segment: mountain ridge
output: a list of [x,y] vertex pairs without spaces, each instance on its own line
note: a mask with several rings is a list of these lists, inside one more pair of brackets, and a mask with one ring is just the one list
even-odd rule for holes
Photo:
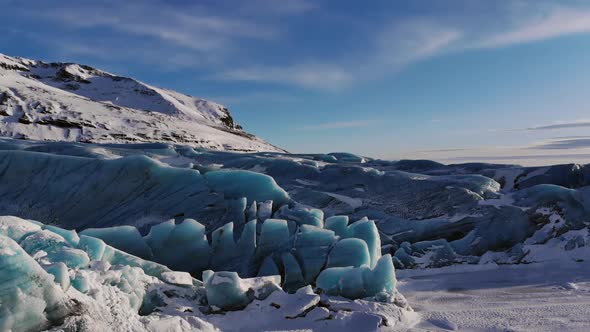
[[218,103],[150,85],[135,79],[117,75],[86,65],[68,62],[47,62],[8,56],[0,53],[0,136],[25,139],[103,143],[159,142],[170,143],[180,143],[208,149],[252,152],[270,151],[279,152],[285,151],[247,132],[235,121],[227,108]]

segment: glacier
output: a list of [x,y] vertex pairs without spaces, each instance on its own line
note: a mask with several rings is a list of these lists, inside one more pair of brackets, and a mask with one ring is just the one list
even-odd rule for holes
[[[202,281],[195,279],[185,272],[175,272],[163,266],[120,251],[89,235],[80,235],[75,243],[66,240],[60,233],[75,235],[76,231],[70,231],[15,217],[0,217],[0,277],[3,281],[0,290],[0,325],[4,330],[29,331],[52,328],[70,330],[101,330],[134,331],[152,330],[151,325],[161,326],[154,331],[163,331],[173,327],[186,326],[186,330],[215,331],[214,325],[208,322],[209,318],[233,310],[253,310],[249,306],[264,303],[266,307],[294,306],[284,314],[284,319],[304,318],[311,309],[318,308],[320,296],[300,276],[293,282],[289,267],[285,264],[285,274],[257,277],[243,278],[236,272],[207,270],[202,272]],[[404,299],[393,286],[394,272],[391,258],[384,256],[383,262],[389,264],[389,268],[382,268],[381,260],[365,281],[375,289],[365,287],[364,297],[387,293],[390,298],[367,299],[362,302],[365,308],[326,323],[328,327],[344,324],[355,315],[371,317],[369,301],[379,301],[395,308],[393,319],[402,320],[404,312],[409,312],[409,307],[394,303],[391,298]],[[308,302],[302,307],[295,305],[301,298],[301,294],[306,294]],[[331,293],[357,298],[362,294],[358,293],[336,292]],[[290,264],[299,271],[298,262],[291,256]],[[128,320],[121,326],[116,325],[121,316]],[[101,311],[97,317],[88,314],[94,310]],[[196,221],[179,224],[194,227]],[[117,301],[117,307],[112,307],[112,301]],[[261,313],[275,316],[273,312]],[[309,321],[311,327],[315,321]],[[321,287],[316,290],[321,294]]]
[[96,326],[108,330],[158,331],[174,326],[182,330],[238,330],[229,320],[242,321],[244,330],[255,331],[268,328],[337,330],[347,326],[359,326],[359,330],[372,330],[412,323],[414,312],[399,291],[398,274],[419,269],[551,262],[559,259],[576,262],[588,259],[590,244],[590,192],[584,178],[589,166],[518,167],[513,165],[472,164],[446,165],[423,161],[384,161],[346,154],[292,154],[269,152],[246,154],[170,144],[91,144],[0,139],[0,194],[1,276],[10,281],[0,295],[0,325],[15,331],[48,330],[90,330]]
[[[260,264],[266,258],[252,251],[251,241],[263,242],[264,221],[268,219],[286,220],[289,235],[305,224],[333,231],[338,238],[359,237],[367,244],[373,265],[380,254],[391,253],[398,268],[478,262],[483,254],[500,251],[511,255],[518,251],[514,246],[524,243],[547,224],[552,215],[563,215],[567,221],[560,232],[584,230],[588,212],[588,192],[585,188],[584,175],[588,167],[583,165],[517,168],[512,165],[471,164],[445,165],[420,161],[386,161],[360,157],[355,160],[339,154],[315,155],[268,153],[245,154],[197,149],[186,146],[163,144],[90,144],[41,142],[1,139],[0,144],[0,164],[4,170],[0,184],[0,214],[41,220],[49,224],[82,232],[92,232],[91,228],[128,226],[137,241],[116,244],[115,236],[103,239],[107,243],[148,259],[165,260],[164,256],[173,256],[174,250],[166,251],[169,246],[186,247],[166,238],[156,239],[155,231],[160,224],[164,235],[187,219],[198,221],[204,230],[185,229],[196,238],[206,238],[210,243],[213,232],[225,226],[225,231],[217,231],[216,242],[231,244],[230,226],[235,246],[244,246]],[[182,270],[204,271],[208,263],[193,267],[169,257],[167,262]],[[181,240],[191,242],[193,255],[209,256],[204,240],[194,243],[188,238]],[[233,270],[249,276],[255,275],[251,268],[234,259]],[[232,261],[232,256],[217,249],[218,261]],[[151,233],[154,250],[140,239]],[[376,228],[361,229],[367,221],[375,223]],[[238,243],[245,228],[251,234]],[[370,241],[370,237],[380,237],[380,245]],[[25,189],[32,186],[40,189],[33,191]],[[423,256],[432,258],[424,262]],[[256,219],[255,225],[247,224]]]

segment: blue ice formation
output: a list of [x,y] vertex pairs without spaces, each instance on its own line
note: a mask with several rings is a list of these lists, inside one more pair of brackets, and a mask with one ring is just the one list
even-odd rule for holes
[[[344,153],[322,154],[288,154],[266,153],[245,154],[199,150],[184,146],[165,144],[107,144],[103,145],[0,140],[0,196],[0,213],[47,221],[53,226],[80,231],[90,228],[102,228],[128,225],[137,228],[134,235],[136,242],[114,243],[124,229],[114,233],[98,235],[107,243],[144,258],[167,263],[170,267],[198,272],[209,268],[218,269],[224,266],[245,276],[256,275],[266,257],[259,248],[252,253],[254,264],[248,264],[216,244],[215,259],[211,259],[212,233],[230,223],[236,247],[248,222],[256,220],[256,248],[258,248],[264,222],[268,219],[286,220],[290,239],[284,246],[294,247],[296,230],[307,224],[332,231],[340,238],[331,245],[347,237],[362,238],[369,250],[371,267],[375,265],[381,252],[394,254],[402,242],[414,243],[445,238],[457,256],[481,255],[490,250],[504,250],[521,242],[539,227],[535,222],[534,209],[557,203],[574,228],[585,227],[583,221],[589,206],[583,190],[576,189],[566,195],[564,187],[551,188],[543,182],[574,188],[587,185],[588,166],[570,165],[556,166],[545,169],[479,163],[448,165],[422,160],[383,161]],[[175,226],[185,219],[198,220],[207,239],[175,245],[176,235],[153,240],[146,247],[140,239],[163,220],[172,220]],[[377,223],[385,249],[370,240],[378,230],[360,222],[328,225],[330,216],[348,215],[352,221],[366,216]],[[504,205],[499,208],[479,204],[499,197],[501,187],[512,194],[516,206]],[[174,258],[174,249],[188,246],[191,254],[201,257],[192,262]],[[283,260],[280,254],[273,257],[273,263],[282,271]],[[76,238],[60,232],[66,243],[75,244]],[[312,281],[314,273],[302,268],[304,279]],[[252,233],[241,243],[249,243],[248,252],[252,252]],[[189,238],[201,237],[200,231],[192,230]],[[215,236],[229,244],[229,236]],[[181,167],[169,167],[161,162],[170,162]],[[502,222],[503,218],[517,221],[513,223]],[[506,226],[510,231],[496,232]],[[450,257],[449,251],[439,256]],[[560,190],[565,194],[552,194]],[[292,254],[301,262],[297,253]]]
[[[208,244],[205,233],[205,227],[199,223],[192,219],[185,219],[182,223],[176,224],[172,220],[153,226],[148,235],[144,237],[146,243],[154,254],[153,260],[159,262],[165,262],[171,269],[183,271],[202,271],[207,267],[211,250]],[[180,252],[184,254],[179,255]]]
[[[169,283],[171,270],[165,266],[124,252],[104,242],[131,248],[148,248],[147,253],[154,259],[161,260],[170,266],[186,268],[195,275],[202,273],[203,281],[183,282],[184,287],[197,287],[193,300],[208,304],[211,311],[241,309],[255,299],[263,299],[278,289],[293,293],[308,285],[316,285],[318,290],[351,298],[372,297],[377,300],[389,300],[383,294],[394,295],[395,277],[391,257],[387,255],[379,259],[375,266],[371,265],[369,247],[365,239],[354,237],[354,228],[363,226],[345,225],[346,237],[337,236],[334,231],[316,226],[278,219],[267,219],[263,222],[258,236],[256,219],[246,223],[237,239],[233,231],[234,223],[229,223],[212,232],[209,240],[205,234],[205,226],[190,218],[178,223],[168,221],[152,227],[147,235],[143,236],[127,227],[96,230],[90,230],[83,234],[14,217],[0,217],[0,277],[5,280],[0,288],[0,302],[12,305],[0,307],[0,326],[7,326],[16,331],[44,328],[76,310],[67,304],[65,292],[72,289],[79,292],[90,294],[96,282],[96,272],[117,268],[116,272],[104,274],[101,281],[115,287],[126,296],[132,310],[148,312],[161,304],[162,298],[154,298],[154,290],[146,289],[140,276],[148,275]],[[360,244],[364,250],[362,255],[350,251],[348,243]],[[367,237],[372,232],[360,232],[370,243],[380,240]],[[376,226],[364,219],[356,223]],[[131,235],[127,244],[121,234]],[[203,270],[214,266],[218,272]],[[91,235],[104,236],[104,241]],[[345,276],[340,271],[349,271]],[[116,232],[122,230],[118,238]]]
[[375,267],[371,269],[366,264],[359,267],[331,267],[322,271],[318,277],[316,283],[317,287],[330,295],[338,295],[349,298],[362,298],[372,296],[379,296],[383,294],[393,294],[396,282],[394,268],[391,256],[388,254],[381,257],[376,263]]
[[302,262],[301,267],[306,284],[312,284],[320,272],[326,264],[328,254],[334,249],[331,249],[337,239],[333,231],[327,229],[323,229],[315,226],[305,225],[300,226],[300,232],[295,241],[294,246],[295,254],[299,262]]
[[[262,276],[281,275],[281,285],[286,291],[293,292],[306,285],[313,285],[323,270],[337,267],[374,268],[381,253],[373,253],[372,248],[380,248],[380,242],[375,223],[365,218],[348,225],[348,218],[332,217],[326,225],[334,226],[333,220],[340,220],[341,226],[337,231],[295,221],[280,219],[266,219],[257,232],[258,221],[254,219],[243,225],[241,235],[234,234],[234,223],[228,223],[213,231],[208,239],[203,225],[192,219],[186,219],[179,224],[172,220],[153,226],[144,237],[133,226],[121,226],[99,229],[88,229],[78,234],[74,231],[68,231],[54,227],[41,226],[28,222],[19,228],[8,227],[6,232],[12,232],[12,236],[23,240],[19,243],[31,256],[43,251],[50,262],[62,262],[70,269],[82,268],[95,260],[141,268],[146,274],[158,277],[164,272],[170,271],[163,266],[173,269],[186,271],[198,276],[206,270],[230,271],[243,278]],[[321,226],[324,222],[315,210],[298,209],[300,220],[318,220]],[[71,280],[71,285],[82,292],[86,287],[83,273]],[[125,249],[136,255],[129,255],[119,249]],[[366,297],[376,295],[365,292]],[[65,235],[71,240],[66,240],[61,234]]]
[[322,228],[324,227],[324,214],[322,210],[307,207],[297,206],[290,208],[286,205],[284,205],[275,213],[275,217],[288,220],[293,221],[298,225],[309,225],[316,226]]
[[[364,218],[349,225],[348,217],[334,216],[327,219],[324,226],[323,214],[314,209],[295,207],[282,212],[297,216],[296,220],[276,219],[267,219],[261,222],[254,219],[243,225],[241,233],[236,235],[234,223],[228,223],[212,231],[209,239],[206,235],[205,226],[192,219],[186,219],[180,223],[170,220],[151,227],[147,235],[140,237],[138,231],[129,231],[130,226],[125,226],[120,234],[129,234],[128,243],[117,243],[118,233],[122,227],[83,231],[80,244],[87,245],[91,235],[101,238],[110,245],[120,248],[128,248],[137,252],[137,248],[147,248],[144,255],[138,254],[140,258],[150,259],[176,270],[187,271],[199,277],[205,270],[222,271],[232,271],[226,277],[231,279],[281,275],[281,286],[285,291],[294,292],[305,285],[314,285],[322,271],[334,268],[375,269],[381,257],[379,235],[374,221]],[[364,291],[357,292],[365,297],[374,296],[377,292],[368,291],[366,284],[362,284]],[[345,291],[340,295],[353,297],[354,292]],[[386,291],[390,288],[376,287],[380,291]],[[241,306],[242,301],[236,300],[235,305]],[[216,305],[224,308],[223,302]],[[225,289],[211,292],[225,292]],[[329,280],[324,278],[323,285]],[[314,221],[309,223],[301,221]]]
[[[166,166],[143,155],[131,155],[117,159],[105,159],[97,157],[60,155],[19,150],[19,145],[10,150],[0,150],[0,167],[3,171],[0,177],[0,195],[4,198],[0,204],[0,215],[12,215],[41,220],[50,220],[54,225],[67,229],[83,230],[89,228],[100,228],[125,225],[135,225],[143,232],[143,226],[176,217],[196,218],[211,230],[231,221],[238,223],[248,221],[244,219],[245,203],[272,201],[277,208],[291,201],[289,195],[269,175],[239,170],[212,171],[202,175],[198,170]],[[137,255],[147,248],[130,248]],[[116,234],[110,234],[108,241],[116,241]],[[123,233],[129,230],[119,229]]]
[[87,254],[83,251],[70,246],[64,238],[60,235],[45,229],[28,236],[20,242],[20,246],[31,256],[41,251],[44,252],[46,258],[51,262],[62,262],[70,268],[75,268],[88,265],[90,260]]
[[583,227],[584,223],[588,221],[588,217],[590,214],[590,191],[587,187],[582,189],[573,189],[551,184],[540,184],[517,192],[512,195],[516,205],[523,207],[530,207],[534,208],[550,206],[556,206],[563,211],[564,216],[568,222],[579,228]]
[[[60,320],[68,313],[66,299],[60,287],[53,282],[54,277],[43,269],[40,265],[23,250],[15,240],[7,236],[5,231],[0,231],[0,329],[4,331],[25,331],[42,330],[50,326],[52,322]],[[50,270],[55,271],[51,266]]]
[[344,216],[334,216],[326,219],[326,228],[336,232],[334,233],[342,238],[357,238],[363,240],[367,247],[370,262],[369,266],[374,266],[376,262],[381,256],[381,245],[379,233],[374,221],[364,218],[348,226],[348,217]]
[[[17,242],[19,247],[30,256],[40,260],[54,275],[61,273],[60,268],[53,265],[61,263],[69,269],[82,269],[88,266],[91,261],[102,261],[114,265],[118,264],[141,268],[149,276],[160,277],[161,273],[171,271],[167,267],[129,254],[105,244],[102,240],[84,235],[79,236],[78,245],[73,245],[59,234],[74,234],[71,231],[50,227],[27,220],[3,215],[0,219],[0,235],[7,237]],[[49,229],[57,230],[55,233]]]
[[203,281],[206,292],[207,303],[217,309],[232,310],[241,309],[254,300],[263,300],[275,290],[280,290],[280,276],[274,276],[260,277],[245,279],[240,278],[237,273],[226,271],[215,272],[208,270],[203,273]]
[[[52,226],[78,230],[129,225],[136,227],[154,257],[150,257],[141,241],[124,249],[146,258],[165,263],[171,268],[199,273],[207,269],[217,270],[225,268],[246,277],[284,271],[283,253],[290,252],[297,261],[306,283],[312,283],[328,260],[329,249],[304,253],[303,239],[317,232],[303,236],[304,225],[334,232],[334,238],[324,231],[322,239],[330,248],[346,238],[361,238],[368,246],[371,269],[382,254],[392,254],[398,267],[415,267],[430,259],[429,267],[471,262],[490,251],[510,251],[542,228],[552,213],[564,217],[566,227],[547,236],[558,237],[565,231],[584,229],[590,212],[589,165],[570,164],[541,167],[471,163],[448,165],[426,160],[378,160],[342,153],[323,154],[235,153],[212,151],[171,144],[82,144],[0,139],[0,196],[0,213],[47,221]],[[266,219],[285,220],[286,228],[281,224],[277,232],[290,234],[275,240],[267,228],[263,239],[262,233]],[[194,230],[188,223],[184,238],[170,232],[187,219],[200,221]],[[71,246],[82,239],[53,229]],[[185,250],[197,259],[190,261],[174,255],[176,250]],[[357,221],[365,216],[374,221],[377,228]],[[234,247],[250,258],[244,259],[227,248]],[[155,232],[161,221],[171,219],[160,231]],[[382,247],[371,241],[378,232]],[[116,234],[101,237],[111,244]],[[277,253],[269,254],[265,247],[279,248]],[[539,212],[539,208],[549,211],[546,216]],[[149,231],[153,240],[145,238]]]
[[346,238],[337,242],[330,252],[327,261],[326,265],[328,268],[333,267],[348,267],[346,266],[359,267],[363,265],[371,266],[370,257],[367,245],[363,240],[356,238]]
[[[80,310],[79,303],[70,301],[66,291],[73,287],[77,291],[87,293],[93,286],[90,274],[92,266],[103,266],[102,271],[108,270],[110,266],[118,266],[114,270],[104,274],[102,282],[116,288],[126,296],[132,309],[139,310],[143,302],[146,289],[141,277],[147,275],[158,278],[170,270],[164,266],[130,255],[105,244],[102,240],[84,235],[79,236],[75,231],[70,231],[14,217],[0,217],[0,331],[30,331],[43,330],[55,324],[60,324],[66,316],[74,314]],[[91,271],[96,274],[98,270]]]
[[237,171],[221,170],[219,171],[211,171],[204,174],[205,178],[214,191],[222,193],[227,198],[237,198],[246,197],[248,202],[257,201],[272,200],[280,205],[288,203],[290,199],[288,193],[278,186],[272,177],[259,173],[248,171]]
[[132,156],[113,160],[95,159],[19,151],[0,151],[0,166],[4,171],[0,185],[0,195],[4,198],[0,210],[4,214],[24,215],[28,213],[30,218],[42,220],[55,220],[57,225],[70,229],[82,229],[90,227],[101,227],[133,223],[147,215],[162,216],[172,216],[183,213],[187,215],[196,214],[204,205],[221,202],[221,198],[211,195],[210,190],[202,176],[195,170],[166,167],[144,156]]
[[283,276],[283,281],[282,286],[285,291],[290,292],[294,292],[298,289],[306,285],[302,272],[300,265],[293,255],[288,252],[284,252],[281,256],[282,263],[284,271]]
[[132,226],[117,226],[109,228],[88,228],[80,232],[79,234],[101,239],[107,244],[117,248],[130,254],[148,259],[151,259],[152,253],[149,246],[147,246],[143,238],[137,229]]
[[84,235],[81,235],[78,244],[78,248],[79,248],[86,252],[91,260],[101,260],[107,248],[106,244],[100,239]]

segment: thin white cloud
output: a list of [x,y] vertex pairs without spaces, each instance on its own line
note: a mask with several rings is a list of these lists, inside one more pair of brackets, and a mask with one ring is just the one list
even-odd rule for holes
[[585,9],[562,7],[554,7],[548,11],[537,16],[522,19],[525,21],[510,30],[497,33],[485,38],[477,44],[477,47],[487,48],[489,47],[493,48],[538,41],[569,35],[590,32],[590,10]]
[[226,72],[217,78],[230,80],[264,82],[286,84],[308,88],[335,89],[349,86],[359,81],[374,79],[392,73],[412,64],[432,57],[474,49],[494,48],[532,42],[580,33],[590,33],[590,8],[582,8],[559,6],[541,6],[536,2],[523,2],[517,9],[511,8],[510,15],[489,21],[481,21],[473,20],[466,23],[459,20],[444,20],[439,17],[417,17],[398,20],[383,27],[372,36],[368,36],[374,43],[363,52],[324,61],[322,67],[331,69],[317,71],[318,75],[313,74],[318,68],[317,62],[312,66],[302,63],[287,64],[282,71],[274,67],[259,66],[255,68],[240,68]]
[[324,64],[296,64],[296,65],[281,67],[273,66],[265,67],[261,66],[228,70],[215,75],[214,78],[221,80],[239,81],[262,82],[280,84],[290,84],[302,87],[326,90],[336,90],[351,83],[354,80],[351,74],[339,66]]
[[333,122],[325,123],[318,124],[305,126],[300,128],[302,130],[315,130],[334,129],[353,128],[357,128],[368,127],[376,124],[378,122],[375,120],[361,120],[359,121]]
[[[99,2],[78,2],[67,5],[36,1],[31,5],[15,1],[11,2],[11,16],[47,21],[70,29],[101,28],[110,33],[109,38],[115,42],[123,40],[133,43],[123,52],[106,41],[100,45],[115,57],[125,57],[122,53],[133,53],[135,57],[161,65],[207,68],[209,78],[226,81],[272,83],[328,91],[343,89],[360,82],[378,79],[428,58],[473,49],[495,48],[590,32],[590,6],[583,2],[571,2],[567,5],[556,5],[550,1],[524,0],[516,2],[496,2],[492,5],[470,7],[462,12],[450,10],[443,12],[424,10],[413,17],[387,16],[371,21],[359,16],[349,17],[355,23],[342,28],[361,37],[348,52],[331,53],[327,51],[311,56],[302,50],[300,58],[287,58],[281,65],[277,56],[285,56],[283,52],[269,52],[264,56],[258,56],[258,41],[262,41],[264,47],[283,49],[287,43],[302,43],[301,49],[305,49],[306,43],[290,32],[291,24],[302,24],[300,20],[282,20],[288,15],[301,15],[313,11],[315,21],[334,15],[329,8],[321,8],[319,3],[308,0],[257,0],[247,1],[219,0],[212,9],[196,2],[182,7],[173,6],[164,1],[148,0],[103,0]],[[60,38],[49,38],[57,49],[60,43],[77,42],[81,47],[64,47],[63,52],[90,55],[89,47],[97,48],[94,38],[75,39],[79,32]],[[237,56],[241,50],[249,51],[247,56]],[[498,9],[488,13],[486,7]],[[335,37],[332,43],[343,42]],[[310,25],[311,34],[316,26]]]
[[189,48],[198,51],[215,51],[227,47],[233,39],[242,38],[269,39],[278,35],[277,30],[272,27],[259,23],[238,18],[222,17],[210,14],[199,8],[187,8],[183,11],[170,8],[163,3],[146,2],[110,2],[110,5],[95,5],[64,7],[54,7],[31,10],[31,14],[37,17],[51,20],[63,25],[79,28],[105,27],[112,30],[134,35],[148,37],[177,46]]
[[590,121],[586,120],[577,120],[579,121],[569,122],[565,122],[547,125],[532,127],[526,128],[523,130],[529,130],[533,131],[540,130],[551,130],[560,129],[581,128],[590,127]]
[[239,4],[232,3],[232,6],[239,6],[238,10],[244,14],[269,15],[275,16],[278,15],[297,15],[306,13],[319,8],[319,3],[306,0],[250,0],[248,1],[242,1],[237,3]]
[[376,40],[376,46],[370,54],[375,54],[369,57],[370,62],[379,67],[399,67],[437,55],[449,49],[452,44],[460,39],[463,33],[460,29],[448,26],[429,19],[419,18],[414,18],[399,23],[391,24],[378,33]]
[[569,139],[555,140],[532,146],[528,149],[558,150],[584,149],[590,148],[590,138],[579,138],[577,139]]
[[558,122],[550,124],[534,126],[524,128],[510,129],[495,129],[489,130],[493,132],[500,131],[546,131],[568,129],[574,129],[590,127],[590,120],[579,119],[581,120],[569,121],[570,122],[564,121]]
[[293,85],[305,88],[328,90],[332,91],[347,87],[359,80],[366,80],[400,69],[409,64],[440,53],[460,37],[461,32],[455,29],[447,28],[431,22],[410,20],[399,24],[392,24],[374,38],[372,49],[358,58],[351,58],[333,59],[325,63],[299,63],[286,65],[282,67],[272,66],[261,66],[232,69],[223,72],[213,77],[220,80],[260,82]]
[[257,92],[253,92],[233,95],[226,95],[204,96],[208,99],[217,101],[223,104],[232,105],[238,104],[259,103],[276,103],[280,104],[287,103],[291,103],[299,100],[296,96],[287,94],[262,91]]

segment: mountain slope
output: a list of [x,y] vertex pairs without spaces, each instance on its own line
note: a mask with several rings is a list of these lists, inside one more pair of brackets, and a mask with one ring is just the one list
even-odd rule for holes
[[58,140],[103,143],[146,142],[158,142],[181,143],[193,146],[221,150],[248,151],[283,151],[259,138],[244,131],[233,119],[227,108],[219,104],[169,90],[157,88],[133,79],[119,76],[84,65],[69,63],[48,63],[0,54],[0,136],[40,140]]

